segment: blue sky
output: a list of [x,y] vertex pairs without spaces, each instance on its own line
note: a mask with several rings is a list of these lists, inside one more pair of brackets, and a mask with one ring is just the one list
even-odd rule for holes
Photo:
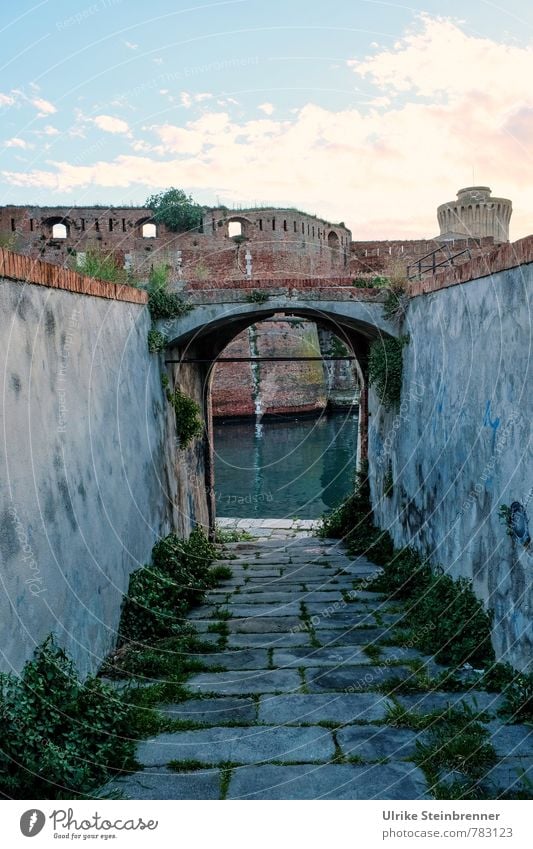
[[22,2],[1,6],[2,68],[0,91],[0,203],[74,204],[143,202],[150,192],[178,184],[204,203],[294,205],[348,224],[359,238],[432,236],[436,232],[435,207],[472,182],[491,185],[495,194],[513,197],[515,210],[511,234],[516,238],[533,231],[531,180],[533,98],[532,9],[527,2],[424,2],[422,6],[353,0],[331,3],[297,0],[232,0],[218,3],[122,0]]

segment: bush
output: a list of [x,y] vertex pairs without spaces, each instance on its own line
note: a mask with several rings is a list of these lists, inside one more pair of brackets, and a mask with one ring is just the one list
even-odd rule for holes
[[74,270],[81,274],[100,280],[118,283],[127,283],[129,279],[127,271],[118,264],[114,255],[93,249],[86,252],[82,262],[77,261],[72,266]]
[[215,555],[215,550],[200,529],[195,528],[187,541],[172,534],[157,542],[152,551],[152,565],[139,569],[131,575],[128,592],[124,601],[119,633],[119,643],[139,642],[171,636],[181,636],[188,626],[184,621],[185,615],[190,608],[202,600],[206,589],[210,586],[209,567]]
[[399,403],[401,395],[403,368],[403,349],[410,339],[407,335],[398,339],[391,337],[383,337],[374,341],[370,347],[369,364],[369,384],[373,386],[380,400],[387,408],[395,406]]
[[481,602],[475,595],[469,582],[462,578],[455,581],[448,575],[434,573],[426,589],[422,589],[407,613],[409,624],[415,631],[430,622],[435,626],[430,630],[425,632],[418,648],[434,653],[437,662],[458,667],[468,662],[473,665],[486,663],[494,660],[494,653],[490,639],[491,629],[491,616],[485,611]]
[[198,229],[202,221],[203,208],[182,190],[172,187],[167,190],[150,196],[146,202],[146,207],[152,210],[153,220],[157,223],[162,223],[169,229],[175,232],[186,232]]
[[428,587],[432,577],[431,568],[427,562],[422,562],[418,553],[413,548],[405,548],[394,553],[386,565],[384,573],[374,580],[369,589],[374,591],[387,593],[390,597],[400,599],[410,599],[419,595]]
[[194,439],[202,436],[204,431],[204,426],[199,405],[191,398],[185,395],[181,390],[177,389],[173,392],[167,391],[167,398],[169,402],[173,407],[176,415],[176,424],[180,448],[183,449],[187,448]]
[[354,492],[330,513],[323,516],[321,525],[317,531],[320,537],[345,538],[348,534],[353,533],[360,527],[367,524],[372,513],[370,505],[370,493],[368,477],[368,466],[367,463],[361,465],[361,470],[356,473]]
[[246,295],[246,301],[252,303],[262,304],[266,303],[269,299],[269,294],[266,292],[258,290],[254,290]]
[[148,345],[148,349],[150,353],[158,353],[162,351],[165,347],[167,343],[167,337],[156,329],[152,328],[148,333],[148,337],[147,339]]
[[2,740],[0,752],[0,793],[5,797],[19,799],[66,799],[85,796],[105,782],[111,771],[123,768],[132,760],[133,746],[129,731],[132,719],[131,711],[114,689],[93,678],[80,683],[73,664],[64,651],[55,645],[53,638],[49,637],[36,651],[33,659],[26,664],[20,677],[10,674],[0,675],[0,729]]
[[168,266],[161,264],[152,268],[150,274],[148,284],[148,307],[153,320],[162,319],[170,319],[177,318],[188,313],[193,309],[192,305],[186,303],[177,293],[168,291],[169,277],[169,271]]

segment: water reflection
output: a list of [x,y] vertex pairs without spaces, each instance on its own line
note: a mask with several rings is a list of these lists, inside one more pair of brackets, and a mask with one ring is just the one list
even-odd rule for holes
[[227,517],[282,517],[317,518],[337,504],[352,489],[357,449],[357,416],[352,413],[333,413],[319,418],[288,421],[263,420],[259,429],[254,421],[216,423],[214,427],[215,451],[215,486],[217,497],[217,515]]

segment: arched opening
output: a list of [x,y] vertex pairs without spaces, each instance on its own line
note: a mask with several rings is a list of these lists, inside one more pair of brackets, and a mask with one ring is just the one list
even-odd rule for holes
[[242,222],[237,220],[233,220],[228,223],[228,235],[230,238],[239,237],[243,235],[243,229]]
[[211,372],[208,401],[210,408],[213,485],[216,516],[225,519],[293,519],[318,520],[324,512],[332,509],[352,490],[359,449],[359,409],[361,374],[349,337],[343,328],[297,316],[275,314],[238,332],[222,350]]
[[336,251],[339,247],[339,237],[335,231],[330,231],[328,235],[328,247]]
[[68,234],[66,225],[62,222],[53,224],[52,229],[52,238],[57,239],[66,239]]
[[142,231],[142,237],[148,239],[157,237],[157,229],[155,224],[151,222],[147,222],[142,225],[141,233]]
[[57,240],[65,240],[70,234],[70,223],[68,219],[56,216],[44,219],[42,222],[43,233],[47,238]]

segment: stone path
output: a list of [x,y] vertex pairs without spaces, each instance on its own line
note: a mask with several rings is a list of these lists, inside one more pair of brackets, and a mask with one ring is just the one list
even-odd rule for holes
[[[127,797],[149,799],[431,799],[424,773],[413,762],[416,741],[424,735],[385,724],[390,703],[386,682],[394,693],[395,681],[415,676],[414,669],[440,670],[432,660],[412,648],[382,645],[401,616],[401,607],[374,593],[354,589],[354,584],[374,576],[378,568],[363,558],[350,559],[337,543],[309,537],[310,529],[276,528],[277,538],[227,545],[233,577],[207,596],[206,603],[190,615],[202,637],[218,646],[220,650],[199,656],[206,670],[190,676],[187,687],[191,697],[184,702],[159,706],[163,715],[179,721],[182,730],[158,735],[139,744],[136,758],[144,769],[112,783]],[[466,700],[493,715],[493,731],[501,761],[493,770],[494,787],[519,782],[520,769],[533,769],[533,739],[530,728],[503,726],[494,717],[500,697],[483,692],[466,694],[430,692],[398,697],[403,706],[425,711]]]

